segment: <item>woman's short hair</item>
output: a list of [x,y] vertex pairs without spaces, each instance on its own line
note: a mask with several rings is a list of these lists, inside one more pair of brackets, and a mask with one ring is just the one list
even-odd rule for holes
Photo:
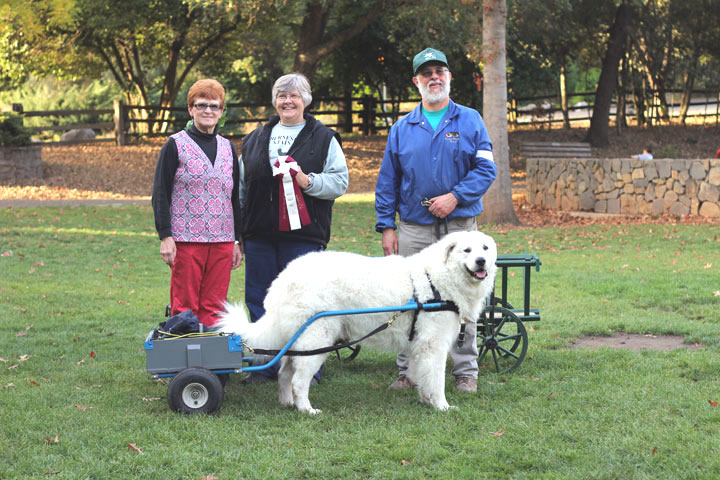
[[190,88],[188,92],[187,102],[189,107],[193,106],[196,98],[200,98],[200,97],[212,100],[217,100],[220,102],[220,106],[224,109],[225,94],[225,90],[219,82],[213,79],[201,79],[194,83]]
[[287,74],[277,79],[272,88],[272,105],[276,108],[276,101],[279,93],[287,93],[298,90],[303,100],[304,106],[307,107],[312,101],[312,97],[310,85],[308,79],[303,74],[294,72],[293,73]]

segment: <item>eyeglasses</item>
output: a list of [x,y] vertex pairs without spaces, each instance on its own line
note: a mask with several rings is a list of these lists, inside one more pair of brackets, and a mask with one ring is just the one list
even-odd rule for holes
[[444,67],[434,69],[430,68],[422,70],[417,74],[425,78],[429,78],[433,76],[433,74],[437,74],[438,76],[442,76],[449,72],[449,69]]
[[281,101],[285,101],[289,99],[293,101],[299,101],[301,98],[301,96],[297,94],[282,94],[282,93],[277,95],[277,100]]
[[217,112],[223,109],[220,105],[216,104],[197,103],[192,106],[197,109],[203,111],[209,108],[211,112]]

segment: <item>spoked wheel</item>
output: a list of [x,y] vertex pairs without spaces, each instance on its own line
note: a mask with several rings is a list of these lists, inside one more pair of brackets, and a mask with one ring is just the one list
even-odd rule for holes
[[477,340],[478,344],[478,364],[480,368],[489,369],[498,374],[509,373],[517,369],[524,359],[527,351],[528,343],[527,333],[523,323],[512,311],[506,308],[496,306],[492,310],[484,312],[478,324]]
[[200,413],[213,413],[219,410],[223,402],[224,390],[221,381],[214,373],[202,368],[188,368],[178,373],[172,380],[168,388],[167,396],[168,404],[173,411],[189,414]]
[[356,358],[359,353],[361,349],[361,345],[358,344],[341,349],[335,351],[337,356],[338,360],[345,362],[351,361]]

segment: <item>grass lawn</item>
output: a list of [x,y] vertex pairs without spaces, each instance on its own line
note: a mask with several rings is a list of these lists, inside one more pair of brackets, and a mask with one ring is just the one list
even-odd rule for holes
[[[324,412],[312,417],[278,405],[275,385],[241,386],[237,375],[232,376],[220,414],[188,416],[171,413],[165,400],[167,385],[151,379],[145,371],[144,336],[162,320],[168,297],[169,270],[161,261],[149,206],[0,209],[0,253],[13,251],[0,259],[0,479],[53,478],[66,479],[147,478],[350,478],[633,479],[720,478],[720,253],[720,226],[622,225],[506,230],[496,227],[485,230],[496,238],[501,253],[537,253],[544,265],[533,277],[531,306],[540,308],[543,320],[529,325],[529,353],[517,372],[501,376],[481,371],[477,396],[455,394],[451,375],[447,376],[448,400],[459,409],[443,413],[419,405],[415,392],[390,392],[385,389],[395,377],[394,355],[365,349],[352,363],[329,359],[321,384],[311,389],[311,401]],[[372,231],[374,216],[370,200],[337,202],[331,248],[380,256],[380,236]],[[567,348],[574,339],[584,334],[605,335],[618,331],[654,335],[673,333],[700,347],[668,351]],[[243,269],[234,272],[229,295],[231,301],[242,301]],[[511,291],[518,295],[519,271]]]

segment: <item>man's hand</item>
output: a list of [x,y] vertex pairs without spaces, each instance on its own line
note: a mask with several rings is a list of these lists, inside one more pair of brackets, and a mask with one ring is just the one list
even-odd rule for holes
[[431,204],[428,208],[430,213],[435,216],[442,219],[446,218],[457,206],[458,202],[453,193],[448,193],[430,199]]
[[240,244],[234,244],[233,248],[232,257],[232,263],[231,268],[232,270],[236,269],[240,266],[243,259],[243,255],[242,250]]
[[309,185],[310,181],[308,176],[304,173],[299,165],[297,165],[297,174],[295,177],[297,181],[299,186],[303,189],[306,189]]
[[393,228],[385,228],[382,233],[382,247],[385,256],[399,253],[398,252],[398,241],[397,236]]
[[169,267],[173,267],[176,254],[177,250],[176,245],[173,238],[170,236],[165,238],[161,240],[160,252],[162,259]]

